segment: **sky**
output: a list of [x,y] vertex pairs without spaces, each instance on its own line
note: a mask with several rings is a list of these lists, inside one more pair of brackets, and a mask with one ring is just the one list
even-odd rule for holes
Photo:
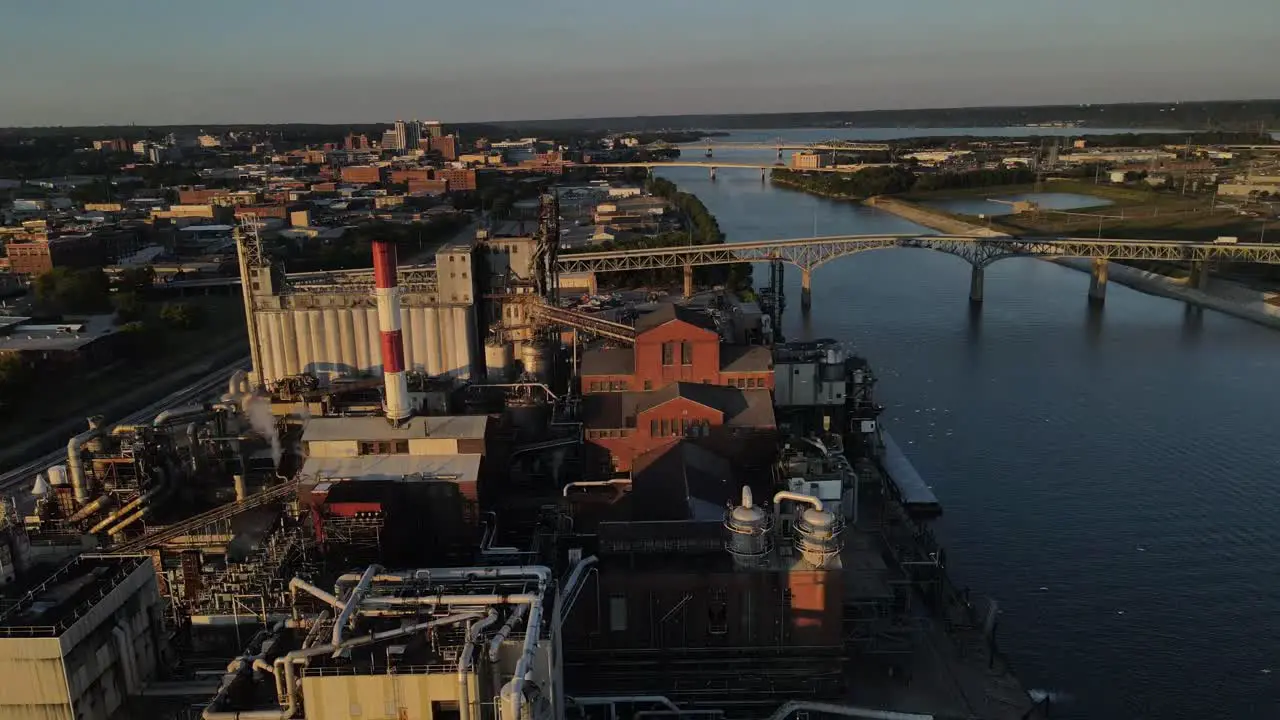
[[108,0],[0,0],[0,126],[56,125],[387,122],[396,118],[440,119],[445,122],[704,113],[735,113],[1265,98],[1280,95],[1275,38],[1280,28],[1277,0],[518,0]]

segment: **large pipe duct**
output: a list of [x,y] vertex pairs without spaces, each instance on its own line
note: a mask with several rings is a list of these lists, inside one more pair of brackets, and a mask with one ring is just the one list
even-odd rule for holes
[[102,434],[102,429],[95,418],[90,418],[88,430],[73,437],[68,441],[67,450],[67,465],[75,500],[79,503],[85,503],[89,501],[90,495],[85,476],[81,452],[83,445],[96,438]]
[[501,618],[496,610],[490,609],[488,615],[483,619],[472,624],[467,633],[467,638],[458,661],[457,676],[459,699],[458,701],[460,720],[469,720],[480,715],[479,703],[477,698],[473,709],[473,701],[470,695],[469,680],[474,664],[474,656],[476,647],[482,633],[497,622]]
[[157,429],[178,421],[212,413],[213,409],[210,405],[199,404],[167,409],[158,414],[153,421],[152,425]]
[[382,239],[377,239],[372,242],[376,300],[381,338],[381,351],[384,374],[386,416],[391,423],[399,425],[411,415],[408,399],[407,380],[404,369],[405,364],[401,320],[400,296],[396,278],[397,258],[395,243]]
[[351,592],[335,621],[332,632],[332,644],[338,647],[342,644],[346,626],[351,619],[357,608],[368,593],[373,583],[374,577],[383,568],[375,564],[367,568],[356,586]]

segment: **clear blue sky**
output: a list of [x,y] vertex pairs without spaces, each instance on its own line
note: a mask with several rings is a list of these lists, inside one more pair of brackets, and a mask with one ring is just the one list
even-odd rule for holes
[[1280,29],[1279,0],[370,0],[0,0],[0,126],[257,122],[369,122],[411,117],[461,121],[603,116],[1243,98],[1280,96],[1276,38]]

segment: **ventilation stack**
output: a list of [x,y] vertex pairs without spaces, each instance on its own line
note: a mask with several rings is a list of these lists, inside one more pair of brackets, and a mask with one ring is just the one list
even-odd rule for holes
[[381,354],[384,373],[386,417],[394,425],[399,425],[411,415],[408,399],[407,381],[404,369],[405,362],[401,324],[400,297],[397,285],[397,255],[395,243],[385,240],[374,240],[372,244],[377,308],[381,341]]

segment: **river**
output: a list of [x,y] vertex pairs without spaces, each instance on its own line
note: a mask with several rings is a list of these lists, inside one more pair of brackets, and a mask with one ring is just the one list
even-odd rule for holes
[[[955,581],[1001,601],[1000,641],[1027,687],[1048,690],[1070,699],[1056,707],[1055,717],[1097,720],[1152,718],[1280,718],[1280,583],[1275,574],[1280,543],[1280,466],[1274,410],[1280,406],[1280,332],[1112,284],[1100,311],[1087,305],[1088,275],[1034,259],[1006,259],[986,269],[986,304],[972,313],[967,302],[969,266],[958,258],[926,250],[893,249],[838,259],[814,271],[812,316],[799,313],[799,273],[788,267],[789,306],[783,327],[791,337],[832,337],[852,341],[878,371],[886,423],[945,505],[946,515],[938,522]],[[921,231],[909,222],[853,203],[825,199],[763,184],[756,170],[721,170],[713,183],[701,168],[673,168],[660,173],[704,200],[731,242],[825,234]],[[755,141],[776,137],[812,141],[838,136],[871,140],[904,135],[943,134],[943,130],[824,130],[744,132],[722,140]],[[717,157],[773,162],[773,151],[717,151]]]

